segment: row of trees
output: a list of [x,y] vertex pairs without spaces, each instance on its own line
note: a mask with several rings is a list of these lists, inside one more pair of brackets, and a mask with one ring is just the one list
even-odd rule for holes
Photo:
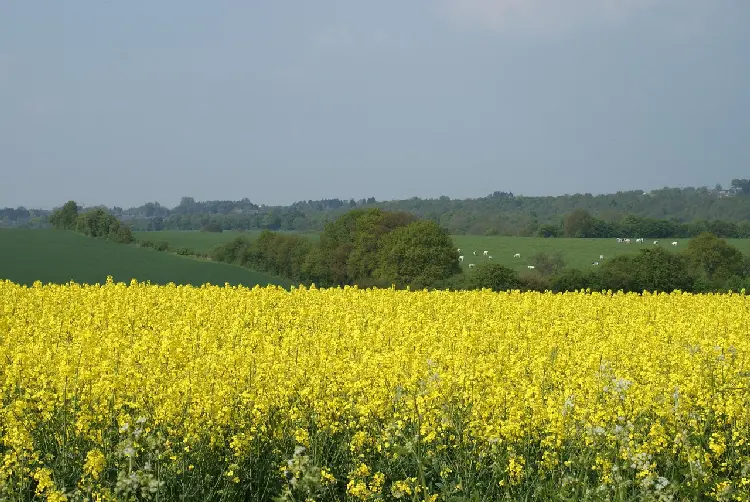
[[669,291],[676,290],[700,292],[750,289],[750,261],[739,250],[713,234],[705,233],[690,241],[685,251],[673,252],[660,248],[646,248],[636,254],[618,256],[589,271],[566,268],[561,253],[546,254],[540,253],[531,259],[536,269],[521,274],[501,265],[489,263],[463,273],[458,265],[456,248],[446,231],[430,220],[417,220],[411,214],[388,212],[373,208],[352,211],[335,221],[328,224],[317,243],[307,237],[264,231],[256,241],[240,237],[229,243],[214,248],[209,255],[213,260],[238,264],[278,275],[297,282],[322,286],[352,285],[389,287],[392,283],[400,287],[466,289],[489,288],[495,290],[508,289],[570,291],[575,289],[641,291]]
[[300,235],[284,235],[265,230],[254,242],[241,237],[229,243],[215,247],[210,255],[213,260],[239,264],[266,271],[303,283],[314,283],[320,286],[353,285],[371,286],[410,285],[416,287],[428,287],[459,273],[458,254],[448,233],[434,222],[418,219],[407,213],[395,213],[372,208],[351,211],[335,221],[327,224],[317,243]]
[[634,191],[603,195],[579,194],[554,197],[526,197],[500,191],[483,198],[458,200],[443,196],[435,199],[414,198],[396,201],[378,202],[373,198],[356,200],[327,199],[319,201],[302,201],[286,206],[257,206],[246,199],[237,202],[225,201],[195,202],[191,197],[184,197],[179,205],[171,210],[154,203],[116,213],[123,218],[129,218],[137,230],[197,230],[210,223],[218,224],[225,230],[261,229],[295,231],[322,231],[325,225],[351,210],[374,207],[394,212],[407,212],[421,219],[433,220],[452,234],[531,236],[553,237],[581,233],[580,229],[571,232],[566,226],[566,216],[581,211],[595,216],[595,223],[582,231],[588,236],[612,236],[633,231],[645,237],[694,237],[707,230],[725,238],[750,238],[750,197],[744,195],[748,180],[736,179],[731,190],[700,188],[668,188],[650,192]]
[[102,238],[121,243],[131,243],[134,239],[130,227],[102,208],[96,208],[79,214],[79,208],[75,201],[68,201],[63,207],[53,212],[48,219],[50,224],[57,229],[72,230],[88,236]]
[[[593,216],[590,212],[584,209],[577,209],[562,218],[560,222],[534,225],[514,229],[507,227],[511,235],[517,235],[547,237],[572,237],[601,238],[629,236],[636,236],[656,239],[673,237],[686,238],[696,237],[704,232],[709,232],[723,238],[750,238],[750,220],[739,222],[719,220],[698,220],[687,223],[628,214],[616,221],[609,222]],[[136,230],[150,231],[169,230],[198,230],[209,226],[223,230],[247,230],[256,229],[281,230],[285,231],[307,229],[305,215],[300,213],[267,212],[249,215],[235,214],[177,214],[164,218],[159,216],[144,220],[134,220],[130,222]],[[334,219],[334,214],[326,214],[326,218],[321,220],[321,228]],[[492,230],[484,234],[501,235],[499,231]]]
[[723,238],[750,238],[750,221],[736,222],[717,220],[708,221],[704,220],[698,220],[688,223],[680,223],[673,221],[632,215],[628,215],[615,222],[609,222],[593,216],[585,209],[576,209],[565,217],[561,226],[547,225],[540,229],[540,236],[545,237],[559,236],[585,238],[605,238],[628,237],[661,238],[677,237],[684,238],[691,238],[707,232]]

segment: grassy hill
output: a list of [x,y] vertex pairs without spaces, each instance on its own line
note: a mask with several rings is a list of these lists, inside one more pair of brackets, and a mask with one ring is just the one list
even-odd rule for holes
[[235,285],[241,284],[246,286],[276,284],[288,287],[290,282],[273,276],[248,270],[237,266],[208,262],[143,248],[109,242],[84,236],[71,232],[48,230],[0,229],[0,279],[9,279],[17,283],[30,285],[37,280],[47,283],[65,283],[71,280],[81,283],[103,283],[110,274],[117,281],[129,282],[132,278],[159,284],[170,283],[199,285],[207,283],[222,285],[226,282]]

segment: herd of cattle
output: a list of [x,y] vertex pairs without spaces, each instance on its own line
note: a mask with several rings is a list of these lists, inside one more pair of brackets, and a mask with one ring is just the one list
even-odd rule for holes
[[[617,238],[618,243],[628,244],[632,243],[630,238]],[[604,260],[604,255],[600,254],[598,261],[593,261],[591,266],[596,266],[600,265],[600,261]],[[483,250],[482,256],[486,257],[488,261],[492,261],[492,257],[487,250]],[[636,238],[635,243],[645,243],[644,238]],[[516,252],[513,257],[516,259],[521,259],[521,254]],[[469,263],[467,268],[471,269],[475,268],[475,263]],[[464,255],[459,255],[458,259],[461,263],[464,261]],[[678,246],[678,241],[672,241],[671,245],[675,247]],[[527,265],[527,268],[531,270],[535,269],[535,265]],[[659,242],[658,240],[654,240],[652,245],[658,246]],[[473,251],[473,256],[478,256],[477,251]],[[456,252],[461,253],[461,248],[458,248]]]

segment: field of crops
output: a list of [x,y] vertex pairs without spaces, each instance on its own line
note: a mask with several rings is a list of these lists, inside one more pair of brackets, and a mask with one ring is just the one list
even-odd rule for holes
[[0,229],[0,280],[7,279],[19,283],[30,285],[37,280],[47,283],[66,283],[72,280],[82,283],[103,283],[109,274],[117,280],[128,281],[133,278],[158,284],[168,283],[201,285],[205,283],[220,284],[227,282],[234,285],[241,284],[248,286],[274,284],[289,286],[289,282],[269,275],[230,265],[202,261],[92,238],[71,232],[47,230]]
[[20,287],[3,281],[0,294],[0,499],[85,500],[254,500],[514,500],[746,500],[750,499],[750,300],[744,296],[566,294],[465,292],[410,292],[390,290],[179,287],[115,284]]

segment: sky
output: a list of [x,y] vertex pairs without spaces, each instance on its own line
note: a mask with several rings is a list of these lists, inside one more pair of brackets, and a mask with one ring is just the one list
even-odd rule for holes
[[131,207],[153,200],[172,207],[185,195],[204,200],[248,198],[257,204],[277,205],[307,199],[481,197],[498,190],[531,196],[611,192],[672,186],[710,186],[750,175],[750,0],[290,0],[284,1],[206,0],[3,0],[0,4],[0,206],[52,208],[72,199],[80,204]]

